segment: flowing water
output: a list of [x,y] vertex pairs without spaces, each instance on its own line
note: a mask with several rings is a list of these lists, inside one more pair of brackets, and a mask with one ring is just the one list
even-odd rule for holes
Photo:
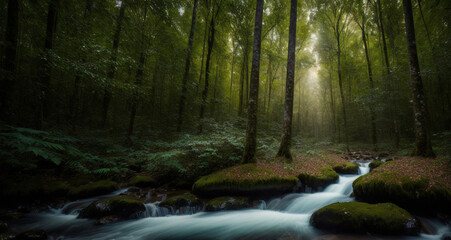
[[[119,194],[126,191],[126,189],[115,192],[109,195],[69,203],[60,209],[50,209],[45,212],[29,214],[14,226],[14,230],[21,231],[38,228],[46,230],[51,239],[136,239],[281,239],[313,239],[329,234],[326,232],[320,231],[310,226],[309,221],[312,213],[320,208],[335,202],[344,202],[355,201],[349,196],[352,191],[352,183],[355,179],[369,171],[368,163],[360,163],[359,175],[341,175],[338,182],[329,186],[321,192],[311,193],[289,194],[267,202],[261,201],[257,209],[215,212],[203,212],[199,209],[186,207],[182,209],[183,215],[180,210],[167,209],[158,207],[158,202],[145,204],[146,212],[138,219],[101,226],[93,226],[94,220],[78,219],[77,215],[79,211],[93,201],[105,197]],[[427,225],[434,229],[434,235],[422,234],[418,237],[389,238],[392,239],[439,239],[446,233],[451,233],[450,226],[437,220],[424,219]],[[333,239],[341,239],[347,236],[341,235]],[[369,236],[356,236],[365,239]]]

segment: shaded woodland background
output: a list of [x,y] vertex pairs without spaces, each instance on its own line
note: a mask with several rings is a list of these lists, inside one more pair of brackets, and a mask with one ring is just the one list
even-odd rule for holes
[[[191,51],[187,48],[193,16],[193,1],[154,0],[102,1],[95,0],[77,1],[44,1],[10,0],[0,2],[2,81],[2,118],[8,125],[44,130],[64,135],[113,138],[119,146],[141,148],[144,141],[166,141],[170,143],[196,141],[207,135],[226,137],[240,150],[242,145],[248,107],[255,11],[255,1],[203,0],[198,2]],[[310,141],[324,145],[345,143],[347,134],[350,143],[367,144],[372,148],[397,149],[412,145],[415,137],[409,69],[402,3],[398,1],[373,0],[365,1],[344,0],[335,2],[320,0],[298,1],[293,124],[294,148],[304,148]],[[450,84],[451,64],[450,2],[441,0],[425,1],[413,0],[413,7],[417,45],[421,70],[431,122],[433,140],[447,139],[451,134],[451,88]],[[258,107],[259,153],[275,156],[274,149],[282,131],[284,105],[290,1],[277,0],[264,2]],[[337,54],[341,55],[343,101],[340,97]],[[343,104],[346,108],[347,131],[343,119]],[[337,26],[341,45],[337,48]],[[368,62],[372,70],[369,80]],[[439,145],[442,155],[446,147]]]

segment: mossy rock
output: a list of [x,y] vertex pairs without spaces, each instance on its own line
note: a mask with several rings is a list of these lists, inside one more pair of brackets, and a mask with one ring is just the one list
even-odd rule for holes
[[37,229],[33,229],[35,230],[31,230],[21,233],[14,238],[16,240],[47,240],[48,238],[47,233],[43,230]]
[[407,176],[400,176],[393,172],[386,171],[382,172],[378,171],[374,171],[366,175],[360,177],[353,182],[353,189],[356,199],[359,200],[371,203],[392,202],[402,207],[414,212],[424,214],[433,214],[439,212],[449,214],[451,214],[451,191],[442,184],[440,183],[435,183],[431,186],[427,177],[423,177],[419,179],[413,179]]
[[231,197],[225,196],[227,197],[220,197],[212,199],[206,203],[205,210],[208,211],[212,211],[231,210],[237,210],[241,209],[250,208],[251,206],[247,197]]
[[298,184],[298,179],[293,176],[280,176],[271,170],[262,168],[258,168],[253,164],[245,164],[227,168],[218,172],[202,177],[193,184],[192,191],[197,195],[208,198],[222,196],[236,196],[259,197],[267,197],[292,192],[295,190]]
[[113,197],[99,200],[92,203],[81,211],[78,217],[80,218],[99,219],[109,216],[113,216],[121,220],[131,219],[136,218],[145,211],[145,207],[141,201],[135,198],[130,197],[126,196],[116,196],[118,197]]
[[112,181],[104,180],[100,180],[102,181],[92,182],[94,183],[89,183],[85,185],[74,188],[72,188],[69,192],[69,197],[73,199],[87,198],[88,197],[96,196],[113,192],[116,188],[116,183]]
[[325,187],[330,184],[337,182],[339,178],[338,174],[330,167],[326,167],[318,170],[317,174],[313,175],[308,174],[304,173],[301,173],[298,177],[302,184],[310,187],[314,190],[318,190]]
[[370,171],[371,171],[376,168],[382,165],[384,163],[380,160],[376,160],[372,161],[369,165]]
[[337,173],[342,174],[358,174],[359,168],[359,167],[357,164],[353,163],[340,163],[342,164],[337,164],[333,166],[333,170]]
[[203,206],[203,202],[194,195],[192,194],[181,194],[167,199],[159,204],[159,207],[164,207],[170,209],[178,209],[184,207],[201,207]]
[[331,230],[338,232],[358,233],[363,234],[367,233],[389,235],[417,235],[420,231],[420,224],[418,220],[405,210],[391,203],[372,204],[357,202],[348,202],[346,203],[335,203],[322,208],[313,213],[310,221],[313,226],[317,228]]
[[128,183],[128,186],[133,186],[142,188],[149,187],[153,187],[157,186],[157,183],[155,179],[149,176],[138,175],[131,178]]

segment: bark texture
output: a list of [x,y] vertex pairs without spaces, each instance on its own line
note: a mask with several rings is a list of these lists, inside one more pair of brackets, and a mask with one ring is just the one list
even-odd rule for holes
[[246,140],[244,152],[243,163],[248,163],[255,162],[256,145],[257,123],[258,101],[259,79],[260,58],[261,50],[261,34],[262,28],[263,6],[264,0],[257,0],[256,12],[255,16],[254,35],[253,49],[252,64],[250,84],[250,95],[248,107],[248,116],[246,132]]
[[416,136],[415,147],[412,155],[427,157],[434,157],[435,155],[432,149],[430,136],[429,121],[427,102],[425,97],[419,64],[417,51],[413,16],[412,9],[411,0],[403,0],[403,4],[406,32],[406,36],[410,68],[411,81],[411,85],[413,96],[413,109],[414,113],[415,135]]
[[194,0],[194,4],[193,8],[192,19],[191,28],[188,43],[187,52],[187,56],[186,60],[185,69],[182,81],[182,91],[179,104],[178,118],[177,127],[177,131],[181,131],[182,126],[183,122],[183,115],[186,98],[187,90],[187,83],[189,75],[191,60],[192,52],[192,48],[195,30],[195,26],[197,13],[198,4],[198,0]]
[[296,35],[297,8],[297,0],[291,0],[290,21],[289,32],[288,55],[287,65],[286,84],[285,101],[284,110],[283,133],[281,143],[277,155],[279,157],[283,157],[289,160],[293,159],[292,158],[290,150],[291,145],[292,131],[293,108],[294,90],[295,61]]

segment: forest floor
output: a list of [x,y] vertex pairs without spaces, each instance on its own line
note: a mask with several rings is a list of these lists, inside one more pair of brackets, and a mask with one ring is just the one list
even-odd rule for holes
[[[374,198],[362,193],[373,192],[382,193],[373,189],[374,179],[387,183],[392,182],[402,189],[408,189],[401,198],[409,199],[418,189],[427,199],[421,201],[436,201],[440,207],[449,203],[451,190],[451,134],[435,135],[434,148],[438,156],[435,160],[408,156],[413,146],[410,140],[405,140],[397,151],[390,143],[380,143],[377,151],[372,151],[372,144],[350,143],[351,153],[346,153],[346,144],[298,136],[294,137],[292,151],[295,157],[291,163],[275,158],[279,142],[277,131],[260,133],[258,137],[257,162],[250,167],[240,164],[243,148],[244,132],[230,122],[199,135],[189,134],[179,134],[169,135],[157,132],[150,134],[138,130],[134,138],[134,145],[125,147],[123,137],[111,135],[107,132],[90,132],[72,136],[56,131],[40,131],[23,128],[10,127],[3,129],[0,137],[2,161],[0,163],[1,200],[0,221],[7,221],[20,215],[15,213],[32,211],[50,205],[57,207],[70,200],[104,194],[114,190],[130,186],[137,186],[142,189],[132,195],[144,201],[148,192],[152,193],[152,198],[147,200],[158,201],[188,193],[192,190],[194,184],[203,176],[208,176],[216,172],[230,179],[249,179],[256,177],[265,181],[270,177],[289,187],[293,185],[292,178],[298,179],[305,185],[315,188],[322,188],[338,179],[337,173],[351,173],[356,167],[347,165],[353,160],[359,159],[365,161],[376,159],[387,161],[376,168],[361,181],[355,197],[362,199]],[[410,207],[397,199],[383,199],[379,200],[395,202],[403,206]],[[432,192],[441,199],[430,199],[427,193]],[[207,197],[213,199],[218,194]]]

